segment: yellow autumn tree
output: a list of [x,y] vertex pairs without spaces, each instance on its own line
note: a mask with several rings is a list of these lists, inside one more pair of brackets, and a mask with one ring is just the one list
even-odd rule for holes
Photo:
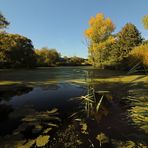
[[110,45],[114,43],[115,39],[114,38],[111,34],[114,30],[115,29],[115,25],[113,23],[110,18],[105,18],[104,15],[105,14],[99,13],[94,17],[91,17],[89,21],[89,28],[84,32],[85,36],[88,40],[88,44],[89,60],[94,67],[98,66],[102,68],[107,58],[106,55],[107,57],[106,53],[108,49],[107,49]]
[[129,66],[133,67],[134,66],[137,64],[141,66],[142,67],[148,68],[148,44],[141,44],[141,45],[134,48],[130,53],[130,55]]
[[148,14],[144,16],[142,20],[143,24],[145,29],[148,29]]

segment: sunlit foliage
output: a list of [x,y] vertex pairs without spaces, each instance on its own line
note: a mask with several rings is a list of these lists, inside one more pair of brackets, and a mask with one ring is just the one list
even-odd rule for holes
[[111,51],[110,47],[114,44],[115,40],[116,39],[112,36],[109,36],[111,37],[107,37],[109,38],[99,43],[94,43],[90,44],[88,50],[89,48],[89,60],[91,64],[92,62],[93,66],[102,68],[109,62],[110,58],[110,51]]
[[91,17],[91,19],[89,21],[89,27],[85,32],[86,39],[87,37],[89,41],[88,49],[89,47],[89,56],[90,62],[94,65],[92,66],[97,66],[102,67],[103,65],[103,61],[105,60],[104,53],[106,50],[107,46],[108,46],[113,43],[115,39],[114,38],[111,34],[114,30],[115,28],[115,26],[112,22],[110,18],[105,18],[103,14],[101,13],[100,13],[95,16],[97,17]]
[[129,58],[130,63],[128,63],[132,66],[134,66],[134,64],[139,63],[139,65],[143,66],[141,67],[145,66],[143,67],[148,67],[148,44],[144,44],[144,46],[142,43],[142,45],[135,47],[130,53],[130,60]]
[[22,68],[24,67],[29,68],[34,66],[35,64],[35,54],[33,48],[32,41],[26,37],[16,34],[1,33],[0,36],[0,67],[3,68],[3,67],[12,68],[20,67]]
[[82,58],[80,57],[74,56],[70,57],[64,56],[58,64],[60,65],[69,66],[75,66],[84,65],[88,65],[87,59]]
[[85,36],[89,39],[95,43],[99,43],[99,42],[107,39],[113,31],[114,31],[115,27],[110,18],[105,18],[103,14],[101,13],[100,13],[95,16],[97,17],[91,17],[91,19],[89,21],[89,26],[90,26],[85,32]]
[[56,49],[49,49],[45,47],[39,50],[36,49],[35,52],[37,56],[37,66],[52,66],[56,65],[56,61],[57,63],[60,57],[60,54],[58,53]]
[[143,24],[145,29],[148,29],[148,15],[145,15],[142,20]]

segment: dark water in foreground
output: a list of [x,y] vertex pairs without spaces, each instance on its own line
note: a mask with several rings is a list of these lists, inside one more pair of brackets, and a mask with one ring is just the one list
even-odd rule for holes
[[[84,75],[85,73],[83,68],[74,68],[43,68],[32,70],[17,70],[19,71],[12,70],[0,71],[0,80],[3,81],[19,82],[19,84],[11,85],[4,85],[0,86],[0,143],[0,147],[17,147],[15,143],[19,139],[18,144],[22,140],[30,138],[34,138],[31,131],[30,133],[27,128],[31,128],[35,126],[43,126],[42,129],[47,128],[46,124],[42,115],[47,114],[48,111],[57,108],[58,110],[58,115],[57,117],[61,120],[60,124],[63,123],[65,124],[66,121],[69,116],[78,109],[78,104],[73,101],[70,101],[71,98],[78,97],[86,94],[86,87],[68,81],[79,79],[84,79]],[[31,122],[31,123],[26,122],[22,121],[26,117],[31,116],[32,119],[36,117],[40,116],[36,123]],[[38,134],[35,137],[38,137],[40,130],[39,131],[35,129],[35,131]],[[19,131],[17,135],[17,136],[14,135],[15,131]],[[51,122],[49,118],[48,122]],[[50,116],[50,114],[46,116]]]
[[85,94],[86,91],[85,88],[78,85],[71,84],[67,83],[61,83],[57,84],[49,84],[48,86],[44,87],[36,87],[34,88],[29,92],[25,94],[23,94],[19,96],[15,96],[11,97],[9,101],[5,101],[2,103],[10,105],[14,108],[23,107],[23,106],[28,104],[34,106],[35,109],[38,110],[47,110],[47,109],[52,107],[65,108],[65,109],[70,106],[68,105],[70,104],[69,99],[73,97],[77,97]]
[[0,130],[0,135],[5,135],[5,133],[9,133],[20,123],[19,120],[24,116],[28,114],[28,113],[25,108],[30,108],[35,110],[33,111],[46,111],[53,108],[58,108],[60,115],[59,115],[63,120],[67,118],[72,113],[77,110],[77,104],[73,102],[75,101],[70,101],[71,98],[78,97],[86,94],[86,88],[75,84],[65,83],[60,83],[56,84],[49,84],[48,86],[42,87],[37,87],[33,88],[28,92],[21,95],[16,95],[6,99],[8,100],[3,99],[0,103],[1,111],[0,110],[1,115]]
[[85,80],[85,72],[91,68],[75,67],[64,67],[62,68],[43,68],[32,70],[17,70],[19,71],[11,70],[1,71],[0,80],[3,81],[21,82],[21,84],[15,85],[5,86],[1,86],[0,95],[0,114],[1,118],[0,121],[0,135],[4,135],[9,134],[20,124],[21,118],[28,114],[25,108],[30,108],[34,110],[34,112],[37,111],[41,112],[42,111],[46,111],[53,108],[58,108],[61,118],[66,119],[70,114],[76,110],[77,106],[74,102],[70,101],[71,98],[78,97],[86,94],[86,87],[73,83],[67,82],[78,79]]

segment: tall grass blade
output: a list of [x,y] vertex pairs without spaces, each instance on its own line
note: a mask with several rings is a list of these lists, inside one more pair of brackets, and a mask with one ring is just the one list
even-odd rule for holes
[[104,97],[105,96],[102,96],[98,103],[96,107],[96,111],[97,113],[99,109],[101,104]]

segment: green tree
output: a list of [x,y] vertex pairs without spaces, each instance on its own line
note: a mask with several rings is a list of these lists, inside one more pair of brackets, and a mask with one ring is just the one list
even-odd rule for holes
[[79,57],[75,56],[69,57],[65,56],[62,58],[60,58],[60,62],[59,60],[58,65],[63,66],[77,66],[86,65],[90,65],[88,63],[88,59],[86,59]]
[[84,59],[76,56],[72,56],[74,57],[71,57],[68,59],[69,65],[76,66],[81,65],[84,61]]
[[130,23],[127,23],[116,36],[116,40],[115,45],[114,43],[111,47],[110,54],[111,56],[110,57],[114,64],[115,62],[115,64],[119,63],[125,59],[129,56],[129,52],[133,49],[133,47],[140,45],[142,43],[143,39],[141,36],[141,34],[136,27],[136,26]]
[[148,29],[148,15],[145,15],[142,20],[143,24],[145,29]]
[[36,62],[35,55],[33,45],[31,40],[23,36],[16,34],[1,33],[0,36],[0,65],[1,67],[5,67],[16,68],[16,67],[21,68],[25,67],[28,68],[35,66],[35,60]]
[[35,52],[37,56],[37,65],[40,66],[52,66],[56,65],[56,61],[57,63],[60,57],[60,54],[58,53],[56,49],[49,49],[46,47],[45,47],[39,50],[35,50]]
[[0,11],[0,29],[6,28],[9,24],[9,23]]

